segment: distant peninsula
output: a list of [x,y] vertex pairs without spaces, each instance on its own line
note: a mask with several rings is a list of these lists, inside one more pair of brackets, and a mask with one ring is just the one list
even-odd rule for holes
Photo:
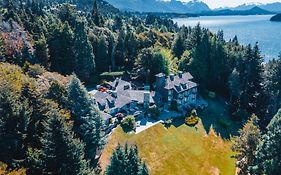
[[270,20],[271,21],[277,22],[281,22],[281,13],[279,14],[277,14],[273,16]]

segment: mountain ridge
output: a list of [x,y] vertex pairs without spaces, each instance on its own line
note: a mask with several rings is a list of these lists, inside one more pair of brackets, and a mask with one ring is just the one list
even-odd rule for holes
[[182,2],[178,0],[165,1],[153,0],[129,0],[131,1],[125,0],[105,0],[109,3],[115,7],[123,11],[128,11],[149,12],[156,12],[175,13],[173,12],[180,13],[200,13],[204,11],[209,11],[211,10],[207,4],[203,2],[198,0],[194,0],[189,2]]
[[262,9],[273,12],[278,13],[280,13],[281,11],[281,2],[276,2],[272,3],[268,3],[266,4],[258,3],[246,3],[239,5],[235,7],[231,7],[217,8],[213,10],[216,11],[229,9],[232,10],[250,10],[250,9],[255,7],[256,6]]

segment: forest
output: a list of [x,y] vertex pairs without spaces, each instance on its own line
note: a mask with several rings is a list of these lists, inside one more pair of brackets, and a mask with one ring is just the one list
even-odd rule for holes
[[[105,73],[109,78],[120,74],[126,76],[142,84],[153,84],[155,74],[162,72],[166,74],[187,71],[193,75],[195,80],[200,86],[200,94],[206,97],[210,91],[225,99],[230,108],[230,115],[232,119],[246,124],[239,132],[241,136],[235,136],[233,148],[236,152],[237,165],[244,173],[276,175],[281,171],[281,158],[280,153],[281,139],[281,111],[277,112],[281,105],[281,57],[268,62],[264,62],[257,44],[244,46],[239,43],[239,38],[235,37],[229,41],[225,41],[223,31],[213,33],[199,24],[195,27],[179,26],[170,19],[151,13],[145,14],[122,12],[102,0],[2,0],[1,4],[0,27],[0,159],[0,174],[10,173],[29,174],[61,174],[65,175],[100,174],[101,170],[98,162],[99,156],[106,142],[103,126],[104,124],[98,110],[93,106],[86,87],[103,81]],[[148,168],[144,161],[139,157],[137,147],[123,147],[119,145],[112,156],[110,164],[104,174],[108,175],[135,174],[142,175],[149,174]]]

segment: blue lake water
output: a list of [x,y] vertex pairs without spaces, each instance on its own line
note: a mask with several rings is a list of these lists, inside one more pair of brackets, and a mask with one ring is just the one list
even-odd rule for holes
[[239,42],[245,45],[248,44],[255,44],[257,41],[261,50],[261,53],[264,57],[265,61],[273,58],[277,58],[281,50],[281,22],[271,22],[270,19],[273,15],[252,15],[248,16],[209,16],[186,18],[177,18],[173,20],[179,24],[177,25],[194,26],[198,24],[199,22],[201,26],[209,29],[211,31],[216,33],[220,29],[224,31],[224,36],[227,41],[237,35]]

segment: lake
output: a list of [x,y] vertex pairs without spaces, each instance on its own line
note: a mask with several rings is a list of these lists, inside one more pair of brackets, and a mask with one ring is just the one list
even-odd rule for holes
[[273,15],[251,15],[249,16],[209,16],[186,18],[180,18],[172,19],[176,22],[181,26],[183,25],[188,26],[196,26],[199,22],[201,26],[207,28],[211,31],[216,33],[220,29],[224,31],[224,36],[227,41],[237,35],[239,42],[245,45],[249,44],[255,44],[257,41],[261,50],[261,53],[264,57],[266,62],[267,61],[273,58],[277,58],[281,50],[281,22],[271,22],[270,19]]

